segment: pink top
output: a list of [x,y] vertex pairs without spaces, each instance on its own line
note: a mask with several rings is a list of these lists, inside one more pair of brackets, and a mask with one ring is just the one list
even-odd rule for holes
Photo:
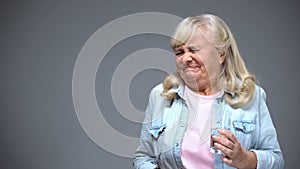
[[215,94],[210,96],[206,96],[198,94],[194,92],[185,85],[184,95],[183,96],[186,101],[187,105],[189,109],[189,116],[187,129],[184,137],[182,142],[181,153],[181,157],[183,164],[186,169],[214,169],[214,157],[212,153],[210,153],[210,124],[211,116],[210,116],[212,109],[213,100],[221,94],[221,92]]

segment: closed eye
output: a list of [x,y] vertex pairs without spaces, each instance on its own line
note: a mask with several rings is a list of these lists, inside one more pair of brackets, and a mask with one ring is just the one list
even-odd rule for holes
[[[175,51],[175,55],[177,56],[181,56],[186,52],[183,50],[177,50],[179,51]],[[197,52],[201,50],[199,49],[195,49],[189,48],[188,51],[192,53],[196,53]]]
[[176,56],[180,56],[184,54],[184,51],[178,51],[180,52],[175,52],[175,54]]
[[184,54],[186,52],[184,50],[179,48],[179,49],[174,50],[176,56],[180,56]]
[[192,53],[195,53],[201,50],[199,49],[190,49],[188,50]]

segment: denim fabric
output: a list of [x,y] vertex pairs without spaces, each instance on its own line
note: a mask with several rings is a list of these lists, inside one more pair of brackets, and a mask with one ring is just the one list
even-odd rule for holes
[[[141,130],[140,143],[135,153],[134,166],[137,169],[152,169],[156,168],[167,169],[183,169],[180,153],[182,140],[187,126],[188,118],[188,108],[183,97],[184,85],[172,90],[177,93],[177,98],[171,102],[166,100],[161,94],[163,89],[161,84],[152,89],[149,98],[149,102],[146,110],[145,119]],[[213,107],[213,112],[215,116],[220,118],[216,124],[230,130],[238,139],[243,147],[248,150],[255,152],[258,160],[257,169],[263,169],[267,168],[278,169],[282,169],[284,165],[283,156],[277,139],[277,135],[265,101],[267,96],[261,87],[256,86],[256,92],[253,101],[242,108],[235,109],[230,106],[223,100],[224,92],[222,96],[214,100]],[[215,169],[230,169],[234,168],[223,163],[220,159],[220,155],[215,154]]]

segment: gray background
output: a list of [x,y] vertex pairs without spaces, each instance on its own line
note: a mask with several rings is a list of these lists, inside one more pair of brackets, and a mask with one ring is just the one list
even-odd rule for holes
[[[120,17],[137,12],[162,12],[184,17],[208,12],[219,15],[227,22],[236,38],[242,54],[249,69],[255,73],[258,80],[267,92],[267,100],[273,120],[278,131],[279,140],[283,150],[287,169],[297,168],[297,161],[300,151],[298,137],[299,105],[297,95],[299,95],[299,47],[300,43],[299,6],[296,1],[287,0],[283,1],[237,0],[230,0],[184,1],[180,2],[151,0],[152,1],[124,1],[118,2],[114,0],[104,1],[81,1],[77,0],[49,1],[21,1],[12,0],[0,2],[1,25],[0,30],[0,79],[1,99],[0,106],[1,110],[0,119],[0,168],[9,169],[61,169],[132,168],[132,159],[117,156],[102,149],[91,140],[82,129],[75,113],[72,100],[72,75],[75,62],[80,51],[87,39],[96,31],[109,22]],[[140,124],[129,121],[122,117],[116,110],[113,104],[110,93],[110,82],[114,69],[126,56],[135,51],[152,47],[170,50],[168,37],[146,34],[129,38],[116,45],[105,57],[99,68],[96,81],[96,93],[99,105],[107,121],[119,132],[129,136],[138,137],[140,128]],[[140,73],[134,78],[128,91],[132,102],[137,109],[143,110],[146,105],[149,90],[156,84],[162,81],[165,74],[158,70],[149,69]]]

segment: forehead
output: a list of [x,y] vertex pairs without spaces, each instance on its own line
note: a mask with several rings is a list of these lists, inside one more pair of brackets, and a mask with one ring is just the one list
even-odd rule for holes
[[183,47],[191,48],[194,47],[201,47],[201,48],[210,44],[206,37],[206,35],[205,37],[202,31],[196,31],[198,32],[194,32],[196,33],[188,39],[185,43],[180,46],[174,49],[179,49]]
[[204,33],[199,29],[198,28],[199,32],[198,30],[194,35],[189,38],[185,44],[185,45],[189,46],[190,45],[202,45],[200,46],[206,45],[208,44],[208,40],[207,39],[205,35],[204,37]]

